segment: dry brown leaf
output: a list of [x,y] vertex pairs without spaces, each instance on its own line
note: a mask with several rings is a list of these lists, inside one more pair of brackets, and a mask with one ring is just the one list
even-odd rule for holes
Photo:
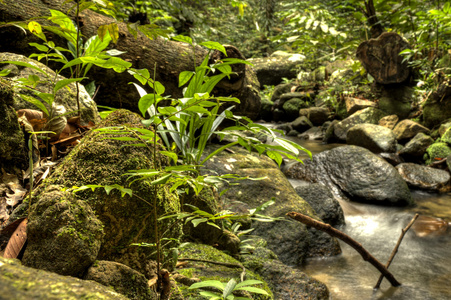
[[27,192],[27,190],[21,187],[14,189],[12,194],[8,193],[6,193],[6,202],[8,206],[14,207],[22,201],[24,197]]
[[10,238],[5,250],[3,257],[6,258],[17,258],[21,251],[24,246],[27,239],[26,229],[27,225],[27,219],[25,218],[19,225],[14,232]]
[[412,229],[418,237],[435,236],[442,235],[446,233],[449,225],[447,221],[446,223],[443,219],[421,215],[417,219],[415,223],[413,224]]
[[29,109],[21,109],[17,111],[18,118],[19,117],[25,116],[28,120],[37,119],[43,119],[44,117],[44,116],[43,112],[37,110]]

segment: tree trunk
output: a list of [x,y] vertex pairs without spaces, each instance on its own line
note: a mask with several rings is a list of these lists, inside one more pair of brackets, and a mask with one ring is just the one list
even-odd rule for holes
[[[119,27],[119,41],[110,47],[127,52],[120,57],[132,63],[133,67],[137,69],[146,68],[152,73],[156,67],[156,80],[160,81],[165,87],[165,94],[174,97],[182,97],[182,88],[178,88],[178,75],[183,71],[193,71],[195,65],[199,65],[202,60],[209,52],[205,49],[197,46],[194,52],[189,44],[157,38],[150,41],[144,34],[139,33],[137,38],[130,34],[125,23],[117,22]],[[94,67],[88,73],[90,80],[94,80],[100,88],[95,100],[98,104],[116,107],[120,107],[138,111],[137,105],[139,96],[134,86],[128,83],[137,81],[126,72],[117,74],[114,70]],[[241,104],[235,108],[235,113],[247,116],[253,119],[257,117],[260,109],[259,83],[251,67],[242,65],[233,67],[241,70],[237,76],[222,81],[214,92],[216,96],[234,96],[241,100]],[[55,9],[66,13],[71,5],[61,5],[65,0],[4,0],[3,5],[0,1],[0,22],[25,21],[35,17],[50,16],[49,9]],[[31,42],[41,42],[37,37],[14,26],[5,25],[0,28],[0,52],[12,52],[27,55],[38,51],[27,44]],[[101,15],[89,10],[84,10],[81,14],[79,21],[82,34],[86,39],[97,34],[97,28],[102,25],[116,22],[114,19]],[[66,48],[66,41],[51,33],[46,33],[49,39],[55,42],[55,44]],[[234,57],[244,58],[236,47],[227,47],[228,52]],[[72,9],[70,16],[75,17]]]

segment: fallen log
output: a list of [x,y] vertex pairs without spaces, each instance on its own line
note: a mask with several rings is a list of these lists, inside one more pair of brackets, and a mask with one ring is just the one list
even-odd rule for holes
[[394,287],[400,286],[402,284],[396,280],[393,274],[391,274],[385,266],[373,256],[359,243],[344,233],[334,228],[328,224],[323,223],[305,215],[295,212],[291,212],[286,214],[289,217],[306,225],[325,232],[331,236],[338,238],[349,245],[357,251],[362,257],[364,261],[367,261],[373,265]]

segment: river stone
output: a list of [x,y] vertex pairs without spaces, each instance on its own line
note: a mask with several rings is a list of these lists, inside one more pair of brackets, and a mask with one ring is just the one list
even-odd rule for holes
[[368,100],[350,97],[349,97],[345,99],[346,109],[348,114],[351,115],[359,110],[361,110],[370,107],[376,108],[377,104],[374,102]]
[[337,138],[342,141],[346,141],[347,131],[356,125],[368,123],[373,124],[378,124],[379,120],[385,115],[381,110],[371,107],[358,111],[352,115],[338,123],[334,127],[334,133]]
[[375,153],[387,152],[390,153],[396,152],[397,146],[396,138],[392,130],[382,126],[371,124],[360,124],[353,127],[348,131],[347,135],[346,144],[360,146],[369,150]]
[[299,116],[305,116],[310,120],[313,125],[321,125],[329,119],[330,113],[328,109],[324,107],[312,107],[308,108],[303,108],[299,110]]
[[[232,147],[233,153],[222,152],[205,163],[205,171],[209,170],[214,174],[237,174],[244,177],[257,178],[265,178],[261,180],[240,180],[239,185],[225,186],[220,189],[229,189],[221,198],[224,208],[240,214],[245,214],[274,198],[276,203],[268,207],[261,213],[274,218],[280,217],[285,218],[286,213],[294,211],[308,215],[318,219],[318,217],[313,209],[305,200],[298,196],[290,183],[274,162],[266,156],[259,156],[240,147]],[[297,222],[284,220],[272,222],[253,222],[254,231],[251,233],[266,239],[268,243],[268,248],[275,252],[281,261],[289,265],[301,265],[308,256],[319,253],[324,256],[336,255],[341,252],[337,241],[331,237],[327,237],[328,244],[324,243],[318,246],[305,226]],[[208,151],[213,151],[219,146],[211,145]]]
[[57,273],[61,275],[68,275],[78,277],[82,276],[84,272],[95,260],[100,249],[102,239],[104,234],[102,224],[85,201],[78,200],[69,192],[62,192],[62,186],[51,185],[47,188],[45,193],[40,196],[38,202],[32,206],[27,225],[27,246],[22,260],[24,265]]
[[433,144],[434,140],[429,136],[421,132],[420,132],[411,139],[399,152],[399,153],[402,157],[409,158],[422,158],[428,147]]
[[284,110],[287,117],[287,121],[290,121],[295,119],[300,116],[299,115],[299,111],[300,109],[308,107],[308,103],[307,103],[303,100],[299,98],[292,98],[283,103],[283,110]]
[[447,143],[441,142],[436,142],[431,145],[426,149],[426,153],[424,157],[426,165],[427,164],[428,165],[434,162],[441,160],[445,158],[449,155],[451,154],[451,148]]
[[414,121],[410,120],[402,120],[397,124],[393,130],[395,134],[398,141],[401,141],[409,139],[421,132],[427,134],[431,131],[427,128]]
[[419,189],[428,190],[439,191],[445,187],[449,183],[450,179],[450,175],[447,171],[416,164],[412,163],[402,163],[395,167],[401,175],[408,184],[411,187]]
[[405,119],[409,116],[411,109],[412,104],[414,97],[414,92],[413,88],[407,86],[401,85],[402,86],[397,85],[392,87],[382,86],[382,95],[379,100],[378,105],[379,109],[383,111],[388,115],[394,114],[398,116],[400,120]]
[[105,286],[114,288],[114,290],[131,299],[152,299],[152,294],[148,285],[146,277],[142,274],[132,269],[125,265],[119,263],[108,261],[96,261],[87,271],[86,275],[84,277],[85,280],[91,280],[99,283]]
[[[90,121],[97,123],[101,120],[96,104],[89,95],[83,85],[79,84],[79,91],[81,114],[81,123],[86,125]],[[45,78],[43,74],[36,70],[26,67],[25,68],[7,64],[0,64],[0,70],[7,68],[14,70],[7,76],[8,79],[15,80],[22,78],[26,78],[31,75],[35,75],[41,78],[42,82],[36,87],[39,91],[47,93],[55,87],[49,82],[44,82]],[[69,113],[69,116],[75,116],[78,108],[77,106],[76,93],[76,83],[72,83],[67,86],[70,89],[64,88],[60,89],[56,94],[55,100],[54,104],[65,108],[60,112],[65,112]],[[42,63],[18,54],[4,52],[0,54],[0,61],[12,61],[25,62],[35,66],[43,70],[52,78],[59,80],[66,79],[59,75]],[[24,100],[17,94],[15,98],[14,108],[17,110],[26,108],[33,109],[38,109],[36,106]],[[30,93],[22,89],[15,92],[28,94]],[[41,101],[39,97],[33,96],[36,97],[36,101]]]
[[327,186],[334,194],[340,198],[360,202],[380,204],[405,205],[413,204],[410,192],[407,185],[395,168],[383,159],[364,148],[356,146],[346,145],[322,152],[313,156],[313,159],[304,161],[304,164],[297,163],[289,167],[285,172],[289,177],[308,181],[321,183]]
[[399,119],[400,118],[396,115],[388,115],[390,116],[386,116],[380,119],[379,124],[381,126],[383,126],[388,128],[392,130],[393,130],[397,123]]
[[292,82],[293,83],[279,84],[275,86],[270,100],[274,103],[277,100],[279,100],[282,94],[290,93],[292,89],[296,86],[296,83]]
[[274,295],[274,299],[279,299],[302,300],[308,299],[325,300],[329,299],[329,292],[326,285],[300,271],[298,268],[291,267],[284,264],[278,260],[276,255],[270,250],[261,246],[257,246],[250,254],[242,256],[243,265],[247,268],[261,275],[268,283]]
[[345,225],[345,221],[343,211],[339,203],[333,196],[333,195],[327,187],[321,184],[315,183],[312,184],[296,186],[295,190],[297,194],[309,203],[321,219],[332,226],[338,226]]
[[313,127],[309,129],[300,134],[297,134],[297,137],[301,139],[310,140],[323,140],[325,135],[324,136],[325,131],[320,127]]
[[301,116],[292,121],[291,123],[291,127],[295,130],[301,133],[313,127],[313,125],[311,121],[306,117],[305,116]]
[[6,259],[0,256],[0,298],[3,299],[61,299],[92,299],[115,300],[126,300],[128,298],[118,293],[111,288],[93,281],[83,280],[69,276],[62,276],[55,273],[22,266],[19,260],[15,259]]
[[451,117],[451,85],[448,81],[443,81],[437,89],[435,90],[424,104],[423,107],[423,120],[426,127],[432,128],[437,125],[445,121]]

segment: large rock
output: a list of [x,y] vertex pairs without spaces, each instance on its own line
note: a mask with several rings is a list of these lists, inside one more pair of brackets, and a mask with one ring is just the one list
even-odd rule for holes
[[423,106],[423,119],[424,123],[428,128],[432,128],[436,126],[450,118],[451,118],[451,81],[449,80],[442,83],[431,95],[428,99]]
[[434,140],[429,136],[421,132],[420,132],[411,139],[399,152],[399,153],[403,158],[408,159],[415,159],[422,158],[425,153],[427,148],[431,145],[433,144]]
[[360,146],[365,148],[375,153],[387,152],[390,153],[396,152],[397,146],[396,138],[392,130],[382,126],[371,124],[360,124],[353,127],[348,131],[346,140],[347,144],[352,145]]
[[343,211],[339,203],[333,196],[333,195],[327,187],[321,184],[313,183],[314,184],[302,185],[295,187],[295,190],[297,194],[308,202],[323,221],[333,226],[340,226],[345,224],[345,220],[344,216]]
[[299,132],[303,132],[313,127],[313,125],[311,121],[306,117],[304,116],[300,116],[290,123],[292,128],[297,131]]
[[[160,154],[156,154],[157,161],[153,161],[153,153],[152,148],[131,146],[132,141],[126,141],[109,139],[110,136],[91,130],[59,165],[35,194],[39,211],[51,211],[59,206],[48,201],[47,209],[40,199],[49,192],[48,185],[55,184],[68,188],[84,186],[94,184],[106,186],[120,185],[132,189],[135,196],[126,195],[122,197],[119,191],[113,190],[107,194],[104,188],[97,188],[94,192],[90,189],[76,193],[76,198],[89,205],[104,227],[104,233],[97,259],[115,261],[129,266],[144,274],[148,278],[152,277],[154,269],[149,266],[149,260],[155,258],[154,249],[147,247],[130,247],[131,243],[154,243],[156,239],[155,234],[155,217],[149,204],[153,202],[153,197],[157,197],[157,218],[161,215],[180,211],[180,204],[177,194],[169,192],[169,186],[163,186],[158,189],[157,194],[148,179],[131,183],[124,174],[131,170],[153,169],[157,165],[163,167],[170,164],[168,158]],[[125,110],[116,110],[105,120],[98,127],[121,126],[140,127],[141,118],[137,115]],[[174,225],[175,220],[168,219],[158,225],[160,232],[165,232],[165,237],[177,239],[181,237],[181,225]],[[51,235],[53,227],[42,223],[47,232],[39,232],[40,235]],[[50,265],[53,256],[64,255],[66,249],[62,248],[60,253],[53,253],[48,257]],[[34,247],[35,240],[30,234],[28,247]],[[131,137],[136,135],[130,133],[119,136]],[[163,150],[162,145],[157,145],[157,151]],[[42,218],[42,222],[56,222],[48,220]],[[81,222],[77,218],[74,222]],[[71,259],[67,253],[67,260]]]
[[421,132],[427,134],[429,134],[430,130],[429,129],[414,121],[410,120],[403,120],[397,124],[393,130],[395,134],[398,141],[401,141],[409,139]]
[[93,299],[116,300],[124,300],[129,299],[111,288],[95,282],[83,280],[68,276],[63,276],[50,272],[22,266],[18,260],[14,259],[7,259],[0,257],[0,299],[35,299],[39,300],[52,299]]
[[85,201],[78,200],[69,192],[62,192],[62,186],[52,186],[46,187],[46,192],[42,194],[37,203],[33,206],[28,219],[27,230],[27,246],[23,258],[24,265],[57,273],[63,275],[81,277],[85,271],[95,260],[98,254],[104,233],[102,224]]
[[325,185],[338,197],[354,201],[379,204],[406,205],[412,204],[412,200],[410,192],[407,185],[395,168],[383,159],[377,156],[368,150],[361,147],[348,145],[339,147],[314,155],[312,161],[304,161],[304,164],[297,163],[287,169],[285,173],[290,177],[308,181],[321,183]]
[[451,154],[451,148],[447,143],[441,142],[435,142],[426,149],[426,154],[424,155],[425,163],[428,165],[434,162],[436,162],[446,158],[447,156]]
[[400,120],[405,119],[408,117],[411,111],[411,107],[415,97],[413,88],[405,86],[383,86],[382,95],[379,100],[378,105],[380,110],[384,111],[388,116],[393,114],[398,116]]
[[450,175],[447,171],[416,164],[412,163],[402,163],[395,167],[401,175],[408,184],[410,186],[418,189],[438,191],[443,190],[450,180]]
[[328,121],[330,114],[330,110],[324,107],[311,107],[309,108],[304,108],[299,110],[299,116],[305,116],[311,121],[313,125],[317,125],[315,126],[321,125],[327,121]]
[[[226,208],[238,213],[249,213],[249,209],[255,209],[273,198],[277,202],[262,211],[265,215],[276,218],[281,217],[285,218],[286,213],[295,211],[318,218],[311,206],[303,199],[297,195],[293,187],[274,162],[268,158],[249,153],[243,148],[233,147],[234,154],[223,152],[208,161],[205,166],[206,170],[210,170],[215,174],[236,174],[253,178],[265,178],[260,180],[241,180],[238,186],[229,186],[227,193],[222,196],[222,201],[227,204]],[[269,248],[277,254],[282,262],[291,265],[300,265],[306,257],[312,256],[311,254],[326,256],[334,255],[341,252],[337,241],[326,235],[325,240],[328,242],[323,242],[318,246],[305,226],[301,224],[285,220],[270,222],[252,222],[255,229],[252,233],[267,240]]]
[[380,119],[378,125],[386,127],[393,130],[399,120],[399,117],[395,114],[396,115],[391,115],[384,117]]
[[347,131],[356,125],[368,123],[371,124],[377,124],[381,118],[385,116],[383,112],[375,108],[369,107],[358,111],[352,115],[338,123],[334,127],[334,134],[338,139],[342,141],[346,141]]
[[125,265],[109,261],[96,261],[87,271],[86,275],[84,277],[85,280],[91,280],[99,283],[105,286],[114,288],[114,290],[126,296],[130,299],[152,299],[152,294],[149,288],[147,279],[140,273],[132,269]]
[[[0,64],[0,69],[7,69],[11,70],[6,79],[15,81],[21,78],[27,78],[31,75],[38,76],[41,81],[35,88],[41,92],[48,93],[53,90],[54,86],[42,73],[32,68],[17,66],[13,64]],[[68,113],[68,116],[73,116],[77,114],[76,85],[72,83],[65,88],[60,89],[56,94],[54,105],[65,108],[58,109],[59,114]],[[83,85],[79,84],[79,94],[81,114],[81,123],[86,124],[90,121],[98,123],[100,119],[96,104],[91,98],[85,89]],[[58,80],[66,79],[59,75],[42,63],[18,54],[4,52],[0,54],[0,61],[15,61],[28,63],[44,71],[49,77]],[[16,110],[25,108],[38,109],[36,106],[24,100],[16,94],[14,106]],[[41,101],[40,98],[23,89],[19,89],[15,93],[23,93],[35,97],[36,101]]]

